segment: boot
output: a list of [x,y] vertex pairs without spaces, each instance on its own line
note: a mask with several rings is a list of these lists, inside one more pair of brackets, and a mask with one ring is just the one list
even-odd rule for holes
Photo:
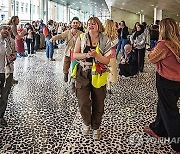
[[64,73],[64,82],[68,82],[68,73]]

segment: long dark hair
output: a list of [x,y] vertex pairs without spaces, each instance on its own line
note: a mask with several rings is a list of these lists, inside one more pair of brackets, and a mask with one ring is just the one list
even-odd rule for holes
[[134,40],[140,35],[144,32],[144,26],[143,25],[139,25],[139,27],[142,29],[140,31],[136,31],[133,37]]
[[120,21],[123,23],[126,28],[126,24],[124,20]]
[[132,33],[133,33],[137,31],[136,26],[137,24],[141,25],[139,24],[141,23],[137,22],[134,24],[134,27],[132,31]]
[[14,25],[16,20],[20,18],[17,16],[12,16],[9,22],[8,21],[8,25]]

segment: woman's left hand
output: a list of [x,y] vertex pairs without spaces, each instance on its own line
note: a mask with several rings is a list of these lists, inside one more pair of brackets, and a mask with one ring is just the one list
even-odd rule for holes
[[12,53],[9,57],[9,61],[15,61],[16,60],[16,56],[13,54]]
[[95,58],[97,54],[96,50],[95,49],[91,49],[90,55],[92,55],[90,56]]

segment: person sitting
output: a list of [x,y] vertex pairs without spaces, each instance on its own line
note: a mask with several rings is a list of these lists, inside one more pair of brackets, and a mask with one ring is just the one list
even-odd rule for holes
[[138,63],[137,54],[132,50],[132,46],[130,44],[126,44],[124,48],[125,50],[125,54],[123,58],[122,58],[120,63],[119,66],[120,71],[119,74],[120,75],[123,77],[131,77],[137,74],[138,70]]

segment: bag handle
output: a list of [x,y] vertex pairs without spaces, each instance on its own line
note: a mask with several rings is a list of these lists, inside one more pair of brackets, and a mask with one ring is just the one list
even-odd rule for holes
[[94,47],[92,45],[92,43],[91,37],[88,31],[88,36],[90,43],[90,48]]

